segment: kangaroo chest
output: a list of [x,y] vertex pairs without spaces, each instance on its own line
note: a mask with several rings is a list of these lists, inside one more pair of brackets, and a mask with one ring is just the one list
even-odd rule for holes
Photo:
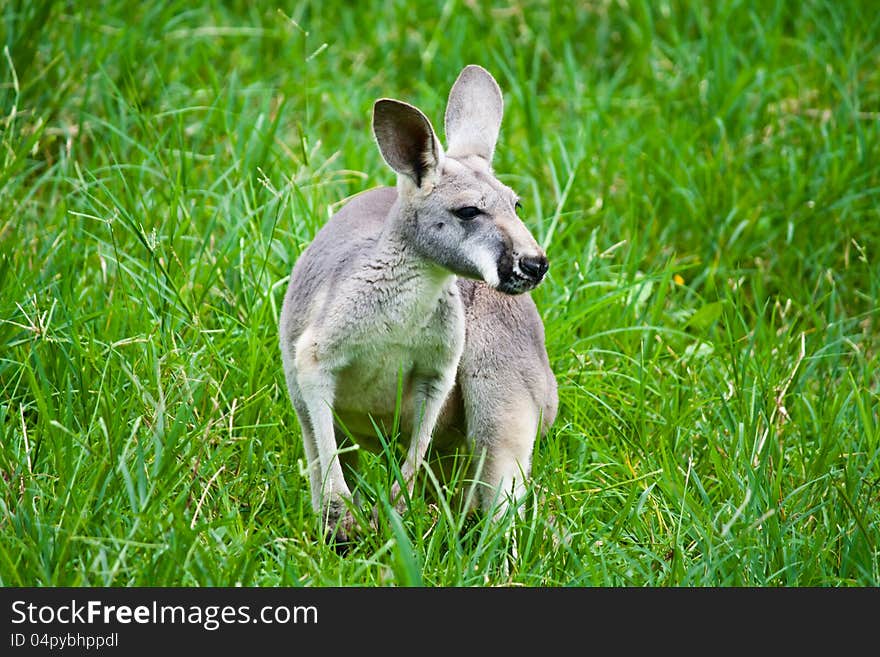
[[374,434],[373,421],[388,428],[396,415],[405,429],[412,424],[415,387],[421,381],[453,372],[457,368],[463,337],[463,315],[456,288],[453,284],[426,302],[423,298],[407,299],[405,293],[393,296],[395,303],[374,308],[367,316],[361,317],[359,329],[346,347],[347,354],[346,363],[337,373],[334,407],[340,419],[351,432],[361,434]]

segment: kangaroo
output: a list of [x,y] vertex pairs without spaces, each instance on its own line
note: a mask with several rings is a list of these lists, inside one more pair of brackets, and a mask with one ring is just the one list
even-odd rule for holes
[[517,215],[518,196],[494,176],[491,164],[502,118],[504,100],[495,79],[484,68],[472,64],[463,69],[450,91],[445,117],[447,147],[444,151],[428,118],[416,106],[383,97],[374,103],[372,129],[383,159],[398,174],[396,187],[376,188],[354,197],[324,225],[294,265],[280,316],[280,346],[289,394],[300,425],[310,481],[312,506],[336,541],[348,541],[359,529],[350,508],[352,494],[340,462],[339,441],[349,436],[366,445],[376,445],[376,427],[391,427],[397,416],[401,431],[412,436],[398,482],[391,487],[392,501],[401,512],[406,507],[401,482],[409,494],[433,438],[434,449],[468,449],[472,455],[477,500],[485,511],[497,515],[524,494],[536,437],[547,432],[557,413],[557,385],[546,353],[543,324],[528,291],[537,286],[549,268],[546,255]]

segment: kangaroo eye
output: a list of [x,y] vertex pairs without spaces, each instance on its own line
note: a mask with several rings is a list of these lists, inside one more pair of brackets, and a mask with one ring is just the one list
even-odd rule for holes
[[454,215],[463,220],[469,220],[473,219],[483,213],[479,208],[472,206],[467,206],[452,211]]

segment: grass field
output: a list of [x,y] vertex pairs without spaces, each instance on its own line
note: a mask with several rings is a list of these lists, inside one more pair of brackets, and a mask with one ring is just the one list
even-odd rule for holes
[[[0,559],[1,585],[329,585],[880,586],[880,211],[880,14],[872,2],[616,2],[562,3],[390,2],[198,3],[172,2],[9,2],[0,7]],[[296,419],[286,395],[277,342],[277,316],[291,265],[335,207],[355,192],[394,181],[372,141],[369,124],[373,100],[386,95],[418,104],[440,127],[449,86],[467,62],[492,70],[505,93],[506,112],[494,168],[524,198],[524,220],[550,254],[551,274],[533,295],[545,320],[548,352],[560,386],[560,415],[552,431],[536,445],[531,494],[513,528],[519,555],[508,565],[505,526],[416,499],[404,517],[383,513],[379,528],[343,557],[316,537]],[[365,456],[362,486],[368,497],[383,495],[391,469],[386,458]]]

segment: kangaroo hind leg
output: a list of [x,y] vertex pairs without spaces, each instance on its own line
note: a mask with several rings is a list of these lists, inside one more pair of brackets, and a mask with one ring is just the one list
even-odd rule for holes
[[478,488],[480,504],[484,512],[500,517],[506,513],[511,504],[517,506],[526,493],[526,483],[530,473],[534,443],[539,430],[539,413],[533,400],[527,395],[520,395],[495,404],[482,404],[468,409],[468,432],[474,445],[475,457],[474,461],[480,469],[475,478]]

